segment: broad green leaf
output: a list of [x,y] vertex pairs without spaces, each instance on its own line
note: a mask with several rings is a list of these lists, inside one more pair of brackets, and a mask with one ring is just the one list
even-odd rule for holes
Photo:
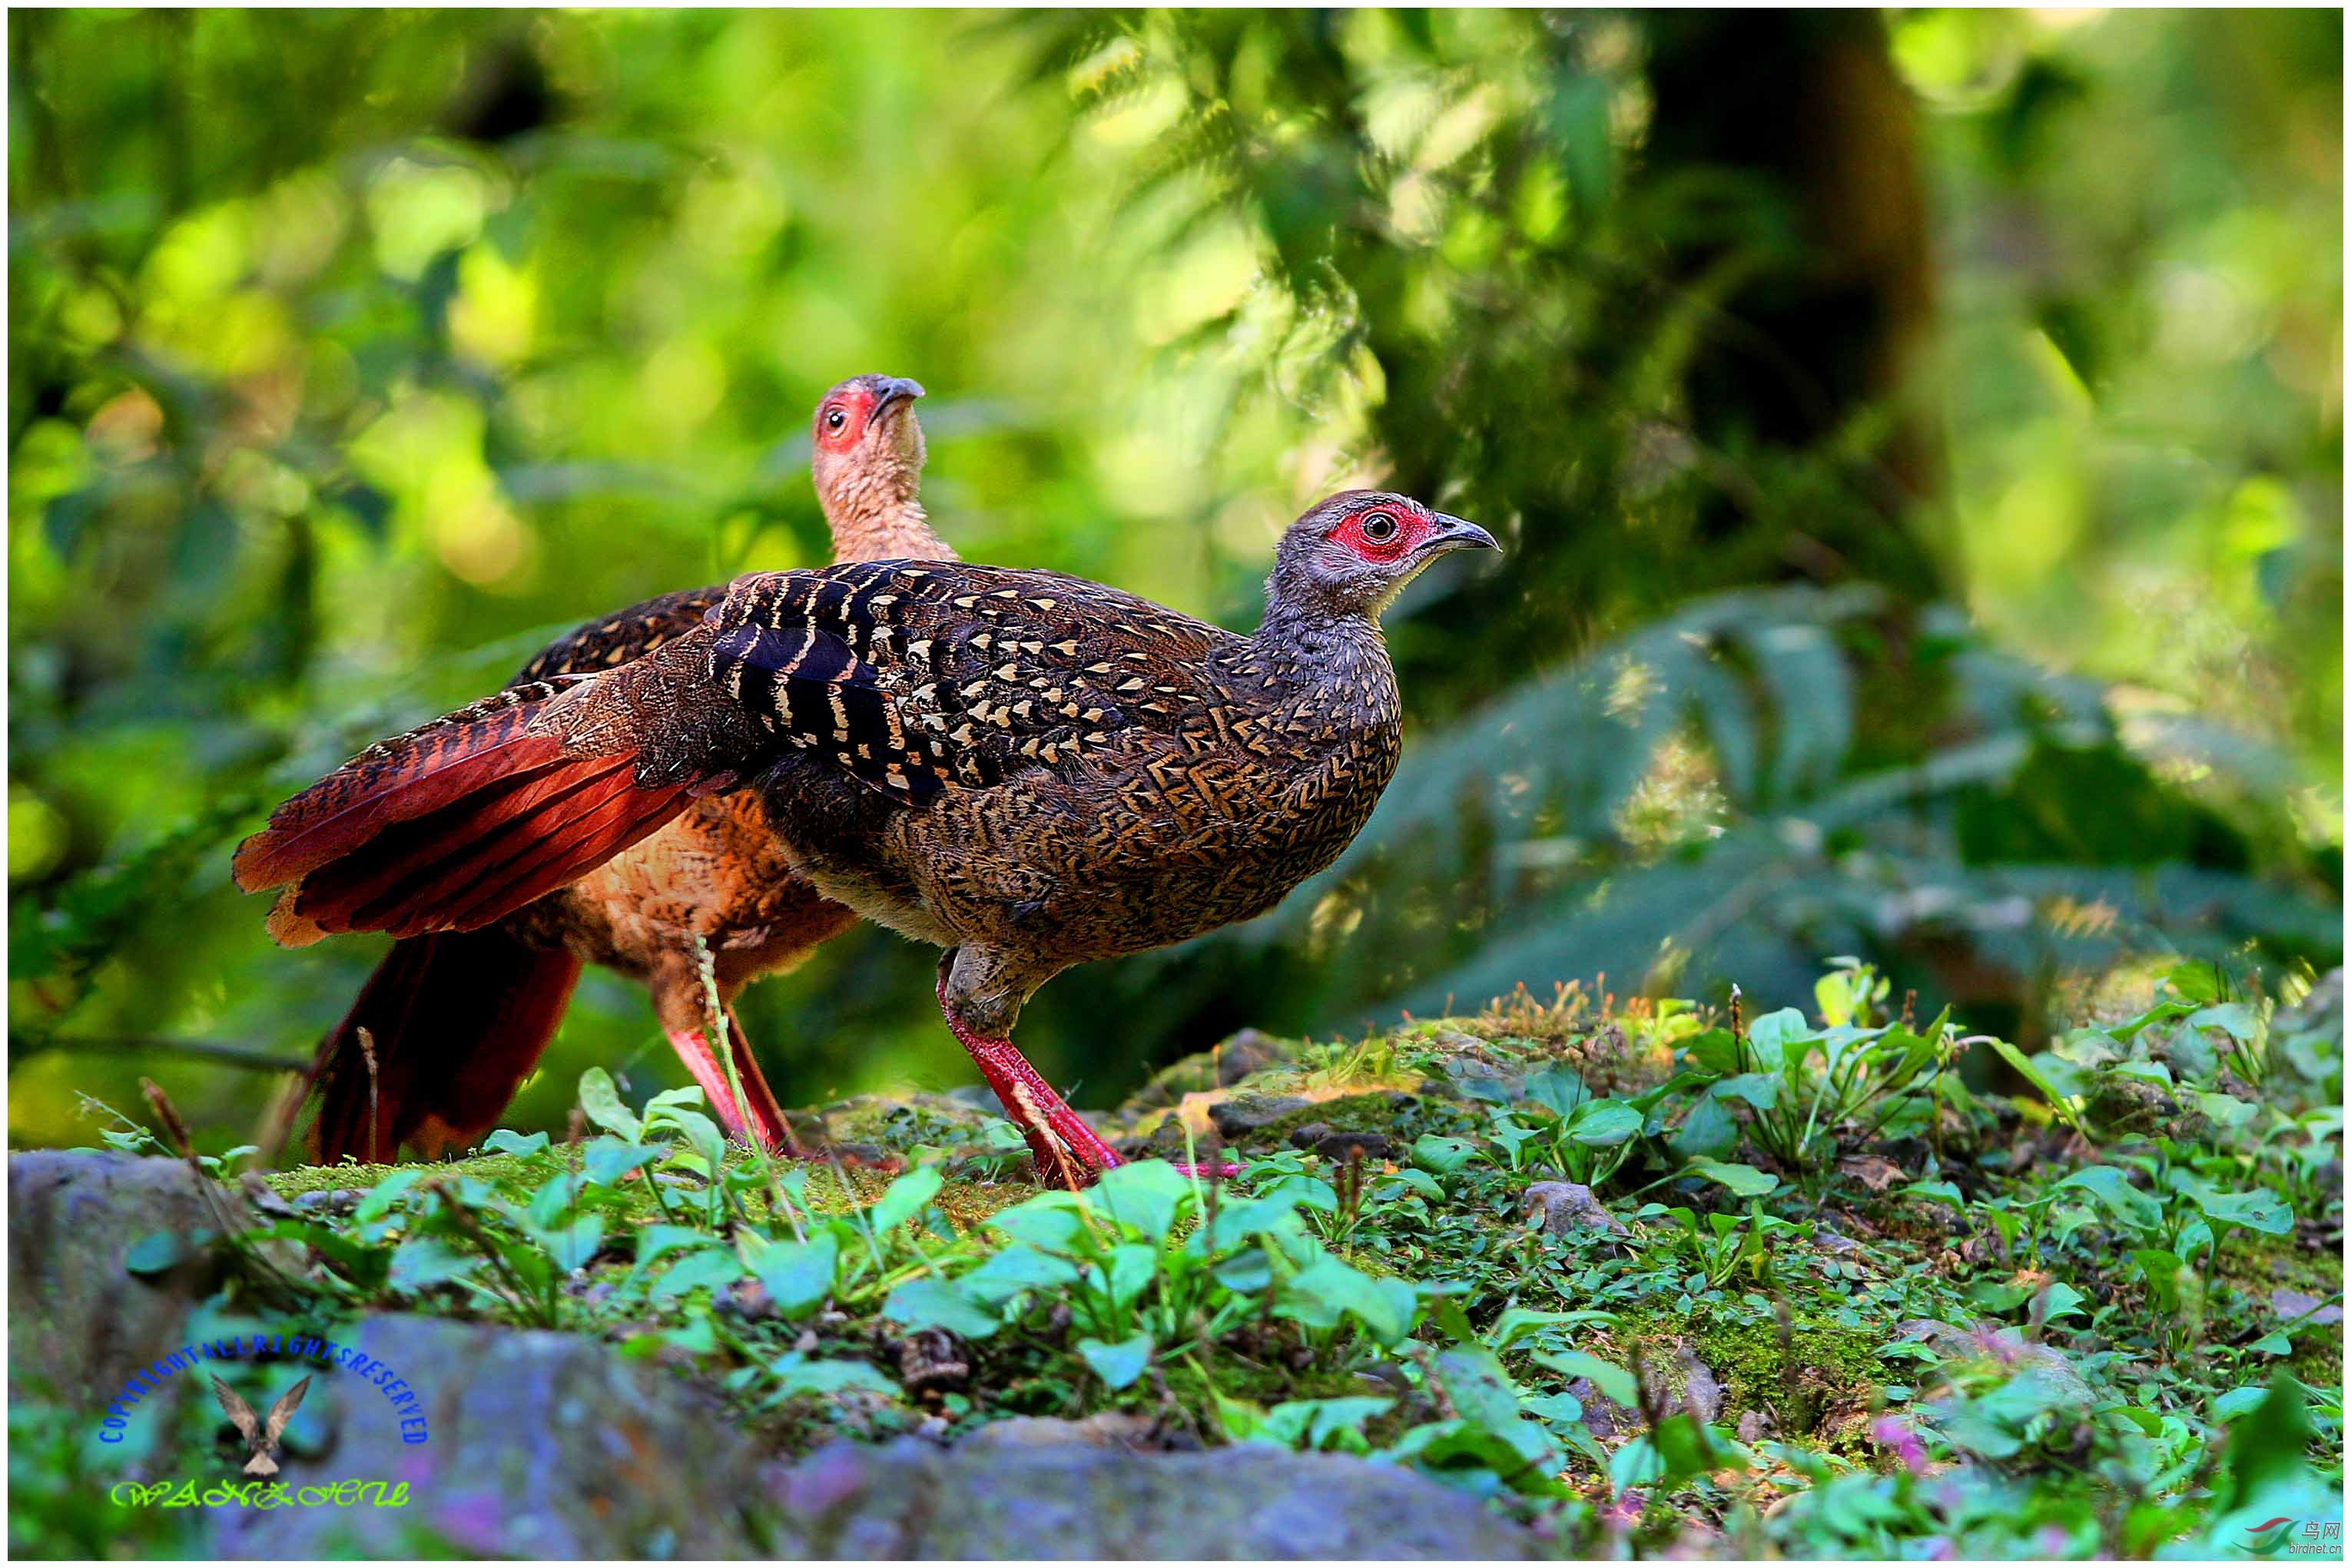
[[1819,1037],[1799,1009],[1785,1008],[1756,1019],[1747,1029],[1748,1043],[1753,1055],[1770,1071],[1782,1071],[1792,1048],[1813,1043]]
[[2210,1218],[2240,1226],[2262,1234],[2281,1236],[2292,1233],[2294,1218],[2290,1207],[2273,1194],[2262,1188],[2233,1193],[2216,1193],[2198,1184],[2187,1188],[2203,1213]]
[[2074,1131],[2087,1135],[2070,1097],[2058,1090],[2035,1063],[2014,1046],[1995,1037],[1986,1037],[1985,1041],[2005,1061],[2017,1071],[2044,1096],[2056,1114]]
[[655,1301],[670,1299],[699,1287],[716,1291],[744,1277],[744,1265],[732,1252],[720,1246],[684,1254],[661,1276],[648,1294]]
[[1497,1353],[1507,1349],[1520,1336],[1548,1326],[1570,1326],[1599,1321],[1614,1322],[1616,1314],[1592,1311],[1555,1312],[1513,1307],[1505,1310],[1485,1334],[1485,1343]]
[[601,1066],[589,1068],[579,1080],[579,1099],[582,1111],[590,1122],[632,1145],[642,1140],[643,1130],[642,1120],[623,1103],[611,1075]]
[[1136,1300],[1150,1286],[1160,1271],[1163,1255],[1158,1247],[1139,1243],[1123,1243],[1113,1249],[1101,1270],[1104,1288],[1113,1304],[1123,1309]]
[[866,1361],[847,1358],[828,1360],[807,1359],[793,1352],[779,1359],[771,1369],[777,1376],[779,1395],[831,1396],[852,1389],[893,1396],[900,1392],[897,1385]]
[[1076,1196],[1063,1191],[1050,1191],[994,1214],[984,1224],[1011,1239],[1053,1251],[1064,1252],[1087,1249],[1081,1246],[1086,1236],[1085,1223],[1078,1212]]
[[1416,1140],[1412,1149],[1413,1162],[1424,1168],[1440,1176],[1458,1170],[1475,1155],[1476,1146],[1462,1139],[1425,1133]]
[[1139,1333],[1124,1340],[1110,1344],[1091,1337],[1078,1340],[1078,1352],[1108,1389],[1114,1392],[1125,1389],[1138,1380],[1149,1366],[1154,1346],[1148,1333]]
[[940,1328],[975,1341],[994,1335],[1003,1324],[998,1315],[953,1285],[931,1277],[923,1277],[897,1287],[888,1297],[883,1309],[885,1315],[910,1329]]
[[820,1231],[803,1242],[773,1243],[750,1256],[747,1261],[779,1312],[788,1319],[796,1319],[818,1309],[831,1291],[837,1277],[841,1252],[839,1238],[830,1231]]
[[2056,1184],[2058,1190],[2076,1189],[2089,1193],[2117,1221],[2142,1233],[2153,1233],[2161,1228],[2161,1208],[2156,1198],[2132,1186],[2127,1174],[2116,1166],[2094,1165],[2074,1173]]
[[1694,1102],[1685,1121],[1669,1140],[1670,1147],[1685,1157],[1721,1157],[1735,1151],[1739,1135],[1737,1124],[1721,1104],[1716,1093],[1711,1092]]
[[2241,1042],[2252,1043],[2259,1040],[2262,1031],[2258,1015],[2251,1006],[2242,1002],[2231,1002],[2202,1009],[2189,1017],[2187,1023],[2192,1029],[2220,1029]]
[[1165,1242],[1179,1212],[1195,1202],[1194,1181],[1164,1160],[1143,1160],[1118,1166],[1104,1174],[1086,1196],[1118,1221],[1154,1243]]
[[691,1227],[664,1223],[653,1223],[642,1228],[637,1236],[636,1262],[641,1269],[671,1251],[721,1244],[718,1239],[709,1231]]
[[1080,1278],[1078,1268],[1068,1260],[1025,1243],[1016,1243],[988,1256],[978,1267],[958,1277],[957,1286],[977,1300],[995,1307],[1025,1291],[1061,1290]]
[[1326,1254],[1290,1281],[1281,1292],[1276,1314],[1293,1318],[1311,1328],[1334,1328],[1345,1315],[1356,1318],[1375,1341],[1384,1345],[1396,1344],[1409,1333],[1417,1302],[1411,1287],[1399,1281],[1375,1279]]
[[413,1292],[472,1273],[482,1262],[477,1255],[458,1252],[438,1236],[417,1236],[405,1240],[394,1250],[388,1278],[389,1286],[395,1291]]
[[1713,1087],[1712,1093],[1719,1098],[1740,1100],[1759,1110],[1771,1110],[1777,1105],[1782,1081],[1777,1075],[1759,1072],[1748,1072],[1723,1079]]
[[1568,1116],[1593,1098],[1582,1078],[1572,1069],[1562,1064],[1554,1064],[1529,1077],[1524,1086],[1527,1098],[1552,1110],[1560,1116]]
[[1722,1186],[1740,1197],[1757,1197],[1770,1194],[1780,1186],[1779,1178],[1748,1165],[1728,1163],[1702,1155],[1689,1159],[1681,1174],[1698,1176]]
[[1568,1133],[1573,1141],[1589,1147],[1606,1148],[1620,1146],[1640,1133],[1645,1118],[1642,1113],[1628,1103],[1616,1100],[1593,1100],[1580,1105],[1568,1123]]
[[1531,1359],[1570,1378],[1587,1378],[1603,1396],[1626,1408],[1638,1406],[1640,1390],[1631,1372],[1581,1351],[1552,1352],[1534,1352]]

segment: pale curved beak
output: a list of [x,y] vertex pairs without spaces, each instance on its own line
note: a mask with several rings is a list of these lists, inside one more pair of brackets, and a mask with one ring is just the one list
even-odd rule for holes
[[890,377],[882,379],[876,387],[874,413],[879,413],[882,410],[900,402],[909,402],[925,396],[925,389],[917,382],[905,378]]
[[1499,544],[1489,533],[1479,526],[1458,517],[1433,512],[1430,517],[1437,526],[1436,531],[1423,540],[1416,553],[1430,555],[1468,549],[1499,549]]

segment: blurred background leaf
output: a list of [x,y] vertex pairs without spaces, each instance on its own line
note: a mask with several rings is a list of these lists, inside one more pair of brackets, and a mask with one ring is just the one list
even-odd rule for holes
[[[2341,953],[2341,18],[2338,13],[11,13],[10,485],[11,1138],[69,1138],[77,1089],[115,1100],[160,1067],[187,1108],[233,1142],[266,1092],[255,1064],[305,1054],[377,956],[366,940],[279,955],[225,876],[225,850],[271,800],[366,742],[498,682],[545,636],[649,593],[823,559],[803,431],[815,395],[861,370],[924,379],[933,511],[969,557],[1073,570],[1246,627],[1275,531],[1318,492],[1377,478],[1487,523],[1510,548],[1501,568],[1432,574],[1390,618],[1411,721],[1405,770],[1344,861],[1252,926],[1058,979],[1023,1019],[1040,1065],[1094,1103],[1238,1025],[1324,1031],[1604,971],[1611,989],[1802,1000],[1821,955],[1849,952],[2023,1042],[2119,964],[2187,951],[2273,988]],[[928,1005],[929,955],[865,929],[749,996],[744,1019],[787,1100],[969,1075]],[[638,992],[594,977],[512,1120],[557,1125],[581,1066],[610,1063],[644,1090],[679,1076]]]

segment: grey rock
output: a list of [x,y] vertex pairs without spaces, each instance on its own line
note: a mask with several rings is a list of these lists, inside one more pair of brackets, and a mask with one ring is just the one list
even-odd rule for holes
[[1046,1417],[1018,1417],[988,1423],[962,1439],[962,1448],[1035,1448],[1073,1444],[1101,1448],[1114,1446],[1129,1449],[1153,1448],[1156,1424],[1149,1417],[1127,1413],[1105,1412],[1078,1419]]
[[[1677,1375],[1668,1375],[1660,1358],[1653,1353],[1646,1364],[1645,1385],[1656,1406],[1665,1416],[1686,1412],[1696,1415],[1702,1422],[1712,1423],[1720,1416],[1724,1394],[1719,1379],[1689,1345],[1682,1344],[1672,1350],[1672,1362]],[[1584,1423],[1594,1437],[1608,1439],[1636,1435],[1647,1429],[1647,1419],[1642,1409],[1625,1407],[1604,1396],[1589,1379],[1577,1378],[1566,1385],[1566,1391],[1583,1406]]]
[[1677,1354],[1677,1362],[1683,1375],[1682,1403],[1703,1423],[1711,1423],[1718,1418],[1721,1411],[1723,1390],[1716,1375],[1688,1346],[1684,1346]]
[[1311,1103],[1302,1097],[1283,1095],[1239,1094],[1209,1106],[1208,1115],[1219,1136],[1233,1142]]
[[1614,1235],[1626,1235],[1626,1228],[1600,1203],[1586,1185],[1564,1182],[1540,1182],[1531,1185],[1522,1196],[1522,1214],[1530,1220],[1541,1216],[1542,1228],[1553,1236],[1566,1237],[1580,1229],[1600,1229]]
[[1338,1163],[1353,1157],[1374,1161],[1389,1159],[1394,1148],[1390,1138],[1381,1133],[1335,1128],[1325,1123],[1312,1122],[1292,1130],[1289,1141],[1292,1146]]
[[1517,1560],[1534,1554],[1535,1538],[1471,1499],[1418,1476],[1334,1454],[1295,1454],[1254,1445],[1187,1454],[1141,1454],[1082,1441],[965,1443],[946,1451],[912,1438],[876,1448],[838,1443],[772,1476],[769,1492],[781,1509],[777,1555],[841,1558],[1253,1559]]
[[2064,1353],[2047,1344],[2025,1340],[2018,1328],[1966,1330],[1936,1320],[1912,1319],[1896,1325],[1895,1339],[1924,1342],[1953,1360],[1991,1361],[2015,1367],[2037,1369],[2067,1402],[2087,1406],[2095,1396],[2086,1381]]
[[407,1482],[407,1506],[220,1511],[212,1541],[221,1557],[409,1556],[427,1546],[453,1547],[468,1555],[543,1558],[734,1557],[760,1554],[758,1452],[731,1424],[717,1400],[682,1379],[625,1358],[584,1336],[399,1315],[368,1317],[342,1343],[391,1368],[421,1394],[429,1438],[419,1446],[403,1443],[395,1406],[368,1375],[339,1365],[319,1375],[304,1413],[318,1409],[326,1432],[319,1458],[287,1464],[282,1479],[290,1489],[357,1478]]
[[2322,1298],[2304,1292],[2281,1287],[2272,1290],[2270,1300],[2273,1309],[2282,1320],[2291,1321],[2298,1319],[2312,1324],[2329,1324],[2342,1322],[2346,1317],[2342,1305],[2326,1302]]
[[[183,1259],[166,1270],[132,1275],[124,1265],[131,1248],[159,1230],[189,1239],[220,1230],[222,1217],[189,1166],[182,1160],[94,1151],[34,1151],[9,1155],[8,1270],[11,1308],[8,1319],[10,1399],[47,1396],[71,1406],[100,1406],[120,1389],[126,1376],[183,1345],[183,1328],[192,1306],[218,1287],[224,1263],[217,1249],[190,1245]],[[240,1229],[253,1223],[241,1200],[211,1184]]]

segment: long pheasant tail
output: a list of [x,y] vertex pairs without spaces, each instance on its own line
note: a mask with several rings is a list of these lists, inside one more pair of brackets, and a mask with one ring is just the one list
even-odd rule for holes
[[[529,947],[499,927],[467,933],[444,933],[395,942],[365,986],[349,1013],[323,1040],[311,1073],[319,1112],[309,1136],[313,1162],[330,1166],[350,1155],[367,1163],[390,1163],[404,1143],[428,1155],[471,1145],[490,1128],[533,1070],[561,1021],[582,964],[568,951]],[[363,1039],[374,1042],[373,1062],[363,1049]]]
[[638,787],[633,750],[572,756],[561,737],[532,724],[556,695],[552,685],[513,688],[373,747],[278,808],[263,831],[244,841],[234,859],[235,880],[246,891],[285,887],[268,922],[282,946],[303,946],[330,933],[382,929],[399,936],[477,929],[573,881],[658,829],[688,803],[687,785]]

